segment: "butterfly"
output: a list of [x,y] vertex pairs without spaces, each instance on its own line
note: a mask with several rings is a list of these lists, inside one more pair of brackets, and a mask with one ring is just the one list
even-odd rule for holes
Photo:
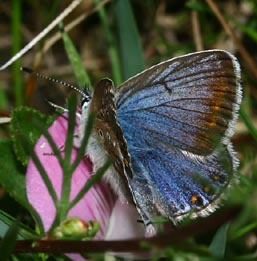
[[109,157],[114,163],[103,176],[123,202],[133,201],[141,218],[145,224],[147,233],[152,235],[156,232],[152,222],[154,218],[161,215],[170,219],[175,223],[189,214],[194,217],[207,215],[215,210],[224,192],[235,178],[239,162],[235,155],[230,139],[233,134],[234,126],[237,119],[242,95],[240,69],[237,59],[227,51],[219,50],[197,52],[167,60],[148,69],[127,80],[116,89],[110,79],[104,78],[95,84],[92,98],[85,93],[83,98],[80,128],[80,135],[82,140],[89,114],[93,112],[96,116],[92,133],[85,153],[90,157],[96,172]]

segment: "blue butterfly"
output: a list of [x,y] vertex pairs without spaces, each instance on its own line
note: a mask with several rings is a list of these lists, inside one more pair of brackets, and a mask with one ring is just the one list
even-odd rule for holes
[[155,234],[155,229],[152,223],[154,218],[161,215],[170,219],[175,223],[191,213],[191,217],[205,216],[214,211],[223,193],[231,183],[234,178],[239,163],[236,157],[230,140],[238,114],[241,98],[241,80],[239,63],[233,55],[226,51],[220,50],[210,50],[190,54],[171,59],[156,65],[129,79],[115,90],[113,83],[110,79],[102,79],[95,85],[92,100],[85,92],[83,99],[80,132],[82,138],[89,113],[95,113],[96,117],[92,134],[86,151],[93,163],[94,171],[100,168],[109,157],[114,163],[104,175],[105,179],[117,193],[122,201],[133,201],[147,229],[147,234]]

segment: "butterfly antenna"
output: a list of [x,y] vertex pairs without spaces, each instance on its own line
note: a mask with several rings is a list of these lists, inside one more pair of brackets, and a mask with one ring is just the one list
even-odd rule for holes
[[31,74],[32,74],[38,77],[55,83],[60,84],[62,85],[70,88],[73,89],[81,94],[83,98],[83,100],[88,100],[88,102],[91,98],[91,97],[88,91],[83,91],[81,90],[77,87],[71,84],[58,79],[55,79],[48,76],[44,75],[29,68],[25,67],[21,67],[20,69],[25,72]]

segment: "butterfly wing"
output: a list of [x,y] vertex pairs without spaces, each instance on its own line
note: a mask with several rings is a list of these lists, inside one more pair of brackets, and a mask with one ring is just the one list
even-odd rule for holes
[[129,129],[136,128],[137,132],[129,131],[139,142],[143,147],[147,141],[151,143],[151,140],[157,138],[176,147],[201,155],[207,155],[212,152],[222,138],[231,136],[231,126],[234,121],[235,114],[234,112],[238,110],[240,101],[240,73],[238,64],[233,56],[226,52],[217,50],[218,51],[208,51],[196,53],[169,60],[151,68],[125,82],[118,91],[117,104],[119,120],[130,124]]
[[132,167],[134,171],[133,180],[131,180],[131,185],[134,197],[144,221],[148,223],[156,216],[161,215],[169,218],[175,221],[180,219],[187,215],[191,210],[195,210],[193,217],[206,215],[214,210],[221,194],[231,181],[233,174],[233,170],[236,163],[231,156],[231,151],[224,146],[217,148],[214,153],[208,156],[197,156],[175,148],[171,148],[160,141],[154,150],[135,149],[131,151],[132,159]]
[[[241,99],[240,74],[239,65],[234,56],[225,51],[217,50],[211,50],[190,54],[169,60],[152,67],[125,82],[117,91],[117,110],[118,120],[123,130],[131,156],[134,175],[131,183],[135,200],[143,216],[153,217],[158,213],[171,217],[177,217],[182,216],[193,208],[198,209],[202,213],[220,194],[223,189],[227,186],[233,175],[233,170],[236,166],[236,162],[229,139],[233,133],[233,127]],[[145,185],[145,189],[141,193],[142,181]]]

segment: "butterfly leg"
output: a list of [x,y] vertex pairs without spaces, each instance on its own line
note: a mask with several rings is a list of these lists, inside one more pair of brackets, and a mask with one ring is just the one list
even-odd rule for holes
[[138,173],[133,177],[133,181],[130,182],[132,195],[138,212],[146,228],[145,236],[147,237],[151,237],[156,235],[157,233],[157,227],[153,224],[152,219],[158,215],[157,209],[154,206],[152,202],[153,202],[152,193],[149,185],[148,185],[146,180],[144,176],[139,176]]
[[[44,152],[43,155],[52,156],[56,156],[54,152]],[[60,153],[61,152],[64,152],[65,150],[65,145],[61,145],[59,148]]]
[[[157,233],[157,227],[154,225],[149,217],[150,217],[150,214],[144,211],[146,210],[145,207],[142,207],[136,202],[136,206],[139,214],[142,219],[143,222],[145,226],[145,236],[148,237],[152,237],[156,235]],[[137,201],[135,197],[134,200]]]

